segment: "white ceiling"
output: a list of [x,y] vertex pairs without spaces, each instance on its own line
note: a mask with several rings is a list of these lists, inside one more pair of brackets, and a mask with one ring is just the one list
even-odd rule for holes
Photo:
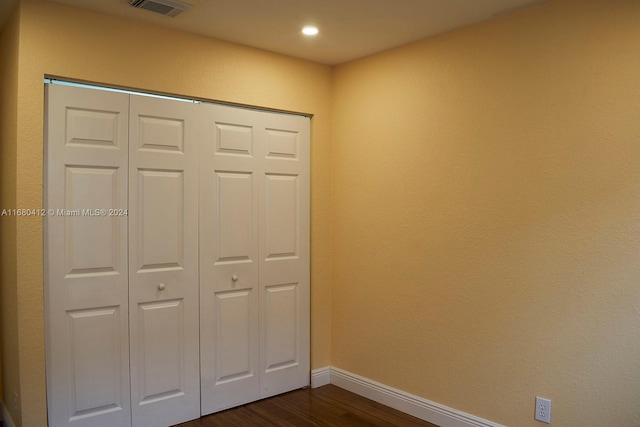
[[[130,7],[127,0],[52,0],[57,2],[104,13],[157,24],[166,27],[216,38],[326,64],[334,65],[485,20],[501,14],[547,0],[185,0],[192,6],[177,17],[171,18],[151,12]],[[315,24],[320,30],[320,34],[314,38],[305,38],[300,32],[302,25]],[[0,23],[2,23],[3,10],[15,0],[0,0]]]

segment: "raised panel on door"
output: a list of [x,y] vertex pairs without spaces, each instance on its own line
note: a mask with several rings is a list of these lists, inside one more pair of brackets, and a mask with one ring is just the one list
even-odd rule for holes
[[[139,376],[140,392],[140,404],[144,405],[169,398],[183,396],[185,388],[184,362],[185,348],[183,325],[184,309],[182,299],[146,303],[138,305],[138,316],[142,342],[140,343],[141,351],[138,358],[141,360]],[[162,347],[162,351],[156,350]]]
[[129,141],[130,145],[129,173],[130,301],[131,385],[133,423],[137,426],[168,426],[200,417],[198,247],[198,166],[200,127],[197,105],[178,101],[131,96]]
[[[117,274],[121,237],[117,231],[119,221],[116,216],[109,216],[109,211],[104,215],[101,209],[114,210],[118,205],[118,180],[122,178],[122,170],[118,167],[75,166],[65,165],[65,208],[61,215],[65,217],[65,249],[66,273],[68,278],[83,276],[99,276],[113,274]],[[87,241],[101,243],[90,246]]]
[[127,228],[127,152],[128,96],[120,93],[98,92],[83,88],[47,85],[45,187],[45,316],[47,391],[49,426],[71,426],[106,427],[131,425],[129,378]]
[[201,340],[202,410],[203,415],[259,399],[258,261],[258,247],[259,191],[257,173],[259,154],[255,136],[255,130],[247,111],[213,105],[203,105],[206,111],[206,128],[201,158],[200,234]]
[[309,119],[304,117],[265,113],[265,123],[261,140],[264,145],[263,172],[261,176],[260,217],[260,280],[261,384],[260,397],[263,398],[309,385],[309,356],[309,312],[310,308],[309,247],[309,157],[310,153],[309,136]]
[[137,209],[138,221],[137,248],[138,258],[137,271],[142,272],[158,272],[184,269],[185,222],[184,218],[185,210],[190,208],[184,204],[185,186],[185,175],[184,170],[166,170],[138,168],[137,174],[138,186]]
[[102,308],[67,311],[67,327],[69,331],[70,379],[74,386],[71,391],[71,421],[91,417],[97,414],[118,411],[123,405],[120,387],[122,363],[119,350],[123,332],[120,327],[119,322],[120,311],[118,307],[100,307]]
[[263,232],[267,260],[288,259],[299,259],[300,233],[299,210],[300,212],[299,178],[298,174],[281,174],[267,173],[264,177],[265,190],[263,211],[265,224]]
[[265,287],[265,327],[263,331],[266,345],[264,350],[265,360],[265,371],[270,372],[298,366],[300,362],[298,343],[298,336],[299,322],[297,318],[299,302],[299,283],[289,283],[278,285],[273,285]]

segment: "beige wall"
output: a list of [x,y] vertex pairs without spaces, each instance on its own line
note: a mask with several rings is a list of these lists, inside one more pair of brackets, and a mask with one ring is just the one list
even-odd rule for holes
[[[80,10],[41,0],[22,0],[20,4],[20,45],[17,116],[17,189],[16,206],[23,208],[42,207],[43,115],[43,78],[47,75],[177,95],[183,95],[312,114],[312,265],[312,368],[329,365],[330,225],[329,211],[330,97],[331,68],[324,66],[197,36],[181,33],[122,19]],[[42,223],[40,219],[20,219],[17,224],[17,256],[19,365],[23,426],[45,426],[46,412],[44,359],[43,274]]]
[[[16,255],[16,217],[0,216],[0,400],[6,403],[12,417],[17,420],[17,414],[13,412],[13,391],[20,392],[18,371],[19,367],[17,318]],[[0,34],[0,210],[15,206],[16,196],[16,167],[17,101],[19,14],[17,8]]]
[[554,0],[544,5],[337,67],[334,74],[332,160],[333,217],[332,365],[496,422],[521,427],[540,425],[533,420],[535,395],[552,398],[554,426],[640,426],[640,131],[640,2],[633,0]]

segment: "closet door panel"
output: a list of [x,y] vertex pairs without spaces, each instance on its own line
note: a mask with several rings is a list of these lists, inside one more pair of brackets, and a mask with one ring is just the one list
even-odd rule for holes
[[259,185],[257,169],[259,156],[255,130],[249,111],[215,105],[202,105],[205,111],[206,129],[201,160],[200,238],[201,336],[202,409],[203,415],[256,400],[259,396],[258,260]]
[[[119,246],[118,221],[115,216],[102,215],[100,209],[111,211],[118,208],[118,181],[122,179],[119,173],[119,168],[111,167],[67,166],[65,170],[65,209],[71,212],[80,214],[76,216],[69,216],[65,218],[65,233],[66,266],[67,274],[71,276],[86,275],[95,275],[101,273],[115,273],[117,270]],[[92,241],[100,244],[88,245],[86,241]]]
[[266,249],[266,259],[270,260],[299,257],[299,210],[299,180],[296,174],[265,174],[265,191],[264,202],[265,228],[263,232]]
[[99,92],[83,88],[47,85],[45,188],[45,294],[47,387],[49,424],[55,426],[131,426],[129,382],[127,231],[127,217],[123,214],[127,207],[127,155],[128,95],[110,92]]
[[200,126],[197,105],[178,101],[158,99],[131,95],[129,212],[130,218],[130,304],[131,384],[133,423],[137,426],[167,426],[200,417],[198,249],[198,165]]
[[264,332],[266,345],[265,351],[265,370],[269,372],[299,365],[298,342],[298,331],[300,326],[298,321],[299,289],[299,283],[286,283],[288,284],[267,286],[265,290],[266,299],[265,303],[265,316],[266,320]]
[[263,145],[260,203],[260,285],[261,381],[260,398],[266,397],[309,385],[310,364],[309,359],[310,292],[309,263],[309,219],[310,211],[309,188],[309,164],[310,156],[309,133],[309,119],[305,117],[268,113],[263,113],[260,140]]
[[184,170],[139,169],[138,171],[138,189],[137,212],[139,217],[137,238],[138,262],[137,269],[142,272],[151,271],[157,272],[161,271],[184,270],[185,225],[184,220],[185,200]]
[[309,122],[307,118],[206,104],[207,128],[201,164],[201,326],[202,400],[203,414],[209,413],[308,385],[309,381],[309,219],[309,183],[308,179],[309,153]]
[[140,385],[140,403],[144,405],[153,402],[183,396],[185,388],[184,362],[185,348],[183,325],[184,320],[183,305],[184,299],[158,301],[138,305],[138,318],[143,342],[139,344],[141,348],[139,377]]
[[[117,410],[122,407],[122,395],[119,390],[122,365],[119,352],[122,335],[118,321],[121,314],[118,307],[102,307],[95,309],[76,310],[68,312],[67,325],[70,331],[69,351],[72,361],[72,367],[70,373],[74,386],[72,392],[73,419],[95,415],[100,412],[107,412]],[[101,340],[96,340],[95,336],[100,336]]]

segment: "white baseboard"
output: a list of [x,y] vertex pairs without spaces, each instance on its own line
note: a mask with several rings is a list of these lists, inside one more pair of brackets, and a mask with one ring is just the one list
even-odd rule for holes
[[329,367],[330,383],[372,400],[442,427],[503,427],[502,425],[477,417],[400,390],[396,389],[335,367]]
[[16,427],[16,426],[10,415],[8,410],[5,405],[3,401],[0,401],[0,420],[3,420],[6,426],[7,427]]
[[327,367],[319,368],[311,371],[311,388],[317,388],[326,385],[330,384],[331,376],[331,369],[328,365]]

